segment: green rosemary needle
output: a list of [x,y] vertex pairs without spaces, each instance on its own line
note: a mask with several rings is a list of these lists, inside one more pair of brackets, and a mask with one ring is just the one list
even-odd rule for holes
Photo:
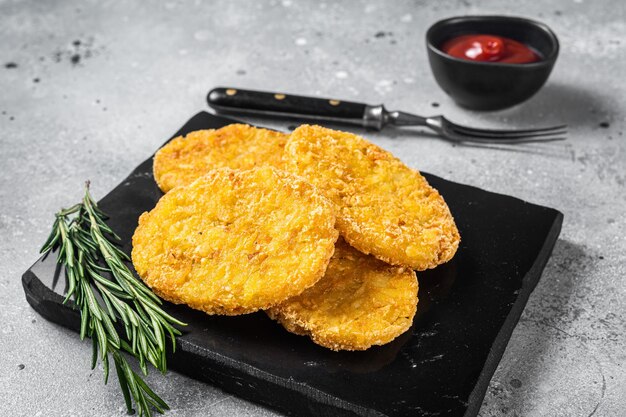
[[[57,262],[64,267],[68,285],[64,303],[72,298],[81,316],[80,336],[82,341],[87,335],[93,342],[92,370],[96,365],[99,357],[103,365],[105,385],[109,378],[109,355],[113,360],[128,412],[132,412],[134,403],[139,417],[151,417],[153,409],[160,413],[169,408],[167,404],[149,388],[140,375],[133,371],[121,350],[137,358],[142,374],[148,375],[148,362],[164,374],[166,370],[166,333],[170,337],[174,351],[176,342],[175,337],[181,334],[173,325],[186,325],[163,311],[160,299],[132,273],[127,264],[130,259],[116,244],[120,239],[104,221],[108,218],[98,207],[89,192],[89,182],[87,182],[82,202],[57,213],[50,235],[40,251],[45,254],[57,251]],[[124,332],[118,332],[123,326]]]

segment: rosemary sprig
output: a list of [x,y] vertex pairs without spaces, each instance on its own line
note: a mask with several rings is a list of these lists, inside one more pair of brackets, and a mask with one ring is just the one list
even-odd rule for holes
[[[45,254],[58,249],[57,262],[64,266],[68,285],[64,303],[73,297],[81,317],[80,337],[82,341],[87,336],[93,340],[92,370],[96,365],[99,356],[103,365],[105,385],[109,378],[109,354],[113,360],[128,412],[132,412],[133,401],[140,416],[152,417],[152,408],[161,413],[170,407],[149,388],[140,375],[134,372],[121,351],[125,351],[136,358],[144,375],[148,374],[148,362],[164,374],[166,370],[166,332],[175,351],[175,337],[181,334],[173,325],[186,325],[162,310],[160,299],[132,273],[126,263],[131,259],[114,243],[120,239],[105,222],[107,218],[90,195],[87,181],[82,202],[57,213],[51,233],[41,250]],[[124,334],[118,333],[115,323],[124,328]]]

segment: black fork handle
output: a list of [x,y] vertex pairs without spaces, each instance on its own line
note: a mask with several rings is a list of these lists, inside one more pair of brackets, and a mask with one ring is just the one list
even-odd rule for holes
[[364,121],[367,105],[362,103],[351,102],[332,99],[309,97],[281,93],[256,91],[233,88],[218,87],[209,92],[207,100],[210,107],[221,113],[229,113],[246,114],[256,116],[266,116],[305,119],[316,121],[327,121],[351,124],[362,126],[366,125]]

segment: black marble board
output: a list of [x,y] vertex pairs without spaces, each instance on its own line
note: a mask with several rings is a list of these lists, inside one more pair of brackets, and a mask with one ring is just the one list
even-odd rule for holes
[[[420,285],[418,310],[412,328],[390,344],[360,352],[333,352],[314,344],[306,337],[290,334],[261,312],[237,317],[208,316],[184,306],[165,304],[166,310],[187,323],[175,354],[170,354],[168,368],[220,387],[227,391],[294,416],[476,416],[489,383],[530,294],[536,285],[560,232],[563,216],[555,210],[424,174],[432,185],[444,196],[456,220],[462,239],[458,252],[452,261],[431,271],[418,273]],[[153,208],[162,194],[153,181],[151,157],[137,167],[129,176],[98,203],[110,217],[109,225],[122,237],[123,249],[130,254],[132,236],[140,214]],[[66,280],[56,267],[53,255],[36,262],[22,277],[27,302],[46,319],[78,331],[80,314],[70,305],[61,305]],[[199,129],[220,127],[234,121],[201,112],[188,121],[175,136]],[[89,364],[91,347],[85,344],[85,367]]]

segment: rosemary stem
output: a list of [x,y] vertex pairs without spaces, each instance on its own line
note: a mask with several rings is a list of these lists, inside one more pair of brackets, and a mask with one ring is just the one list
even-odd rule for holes
[[[57,262],[64,266],[68,287],[64,303],[72,297],[81,316],[80,338],[87,336],[93,340],[93,367],[99,358],[103,365],[105,384],[108,380],[109,368],[109,356],[113,359],[118,379],[127,409],[130,414],[134,403],[139,417],[151,417],[153,409],[162,414],[168,408],[167,404],[151,390],[138,374],[133,371],[121,351],[125,351],[137,360],[143,373],[147,375],[146,359],[161,372],[166,373],[166,353],[165,334],[169,335],[172,340],[172,349],[175,349],[175,336],[181,334],[175,325],[184,326],[185,324],[166,313],[160,306],[161,301],[145,284],[135,277],[127,265],[128,256],[117,248],[115,241],[120,239],[105,222],[106,216],[99,208],[89,193],[89,183],[87,182],[82,202],[57,212],[51,233],[41,251],[46,254],[57,250]],[[123,335],[119,334],[113,323],[123,324],[125,331]]]

